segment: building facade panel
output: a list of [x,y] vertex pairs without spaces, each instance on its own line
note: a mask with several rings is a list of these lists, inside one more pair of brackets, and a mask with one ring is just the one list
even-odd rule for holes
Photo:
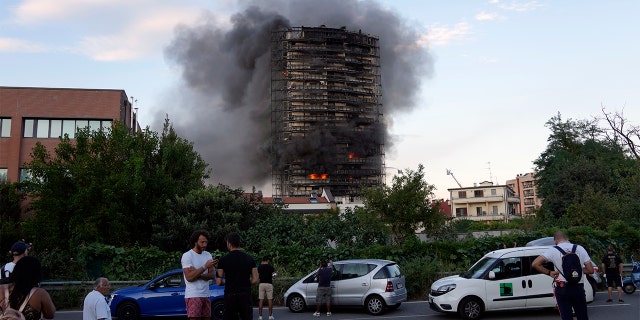
[[[77,129],[88,126],[93,129],[97,126],[110,126],[114,120],[123,122],[127,127],[137,129],[138,127],[131,105],[124,90],[96,89],[33,88],[29,87],[0,87],[0,119],[10,119],[10,134],[0,136],[0,171],[6,172],[6,179],[11,182],[18,181],[21,167],[25,162],[30,161],[30,154],[37,141],[43,143],[51,151],[59,142],[59,138],[65,133],[69,133],[71,138]],[[6,132],[4,128],[0,128],[1,132]],[[3,126],[8,122],[2,121]]]

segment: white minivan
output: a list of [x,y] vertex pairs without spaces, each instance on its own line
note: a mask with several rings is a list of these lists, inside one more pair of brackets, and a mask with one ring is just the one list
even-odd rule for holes
[[[541,274],[531,267],[532,261],[550,247],[547,246],[537,246],[533,247],[520,247],[503,249],[490,252],[483,257],[464,273],[439,279],[433,283],[428,297],[430,308],[436,311],[447,313],[457,313],[464,319],[478,319],[486,311],[556,307],[556,303],[553,293],[553,279],[545,274]],[[585,290],[587,302],[592,302],[594,297],[592,290]],[[546,262],[545,267],[554,270],[552,262]],[[583,274],[583,281],[588,287],[588,282]]]

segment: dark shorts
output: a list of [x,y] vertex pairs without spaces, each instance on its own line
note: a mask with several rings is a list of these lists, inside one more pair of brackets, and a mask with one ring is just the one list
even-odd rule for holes
[[328,302],[330,302],[332,292],[331,287],[318,287],[317,289],[316,302],[318,304]]
[[622,287],[622,277],[619,275],[606,275],[606,283],[607,287]]
[[189,318],[211,318],[211,303],[209,297],[195,297],[193,298],[185,298],[187,314]]

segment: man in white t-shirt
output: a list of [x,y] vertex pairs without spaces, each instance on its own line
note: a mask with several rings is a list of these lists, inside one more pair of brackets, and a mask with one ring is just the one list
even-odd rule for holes
[[107,278],[99,277],[94,284],[94,290],[87,294],[84,300],[83,307],[83,320],[111,320],[111,315],[109,306],[106,299],[106,295],[108,295],[110,290],[110,284]]
[[[554,278],[554,295],[556,299],[558,309],[563,320],[572,320],[574,311],[578,320],[588,320],[588,316],[586,298],[584,286],[584,277],[580,280],[578,284],[571,284],[562,272],[562,268],[563,255],[556,247],[560,248],[565,252],[571,252],[574,246],[569,240],[565,233],[557,230],[554,234],[554,241],[556,245],[548,249],[535,259],[532,263],[532,267],[539,272]],[[576,245],[575,252],[579,258],[583,274],[592,274],[594,270],[591,259],[585,249],[581,245]],[[543,264],[547,261],[553,262],[554,270],[549,270]]]
[[197,230],[190,236],[190,244],[194,247],[183,254],[181,261],[186,285],[185,290],[185,300],[188,318],[194,320],[208,320],[211,316],[211,306],[209,288],[209,280],[215,278],[214,266],[217,260],[213,260],[211,255],[206,249],[210,236],[208,232],[204,230]]

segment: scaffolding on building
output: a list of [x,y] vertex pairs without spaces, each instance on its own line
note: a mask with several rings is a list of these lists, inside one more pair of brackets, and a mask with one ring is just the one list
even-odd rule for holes
[[338,28],[316,27],[294,27],[272,32],[271,41],[271,72],[272,176],[274,196],[307,196],[328,190],[336,197],[359,197],[365,187],[380,186],[384,180],[384,144],[385,128],[383,122],[379,45],[378,38],[359,32],[350,32],[344,27]]

